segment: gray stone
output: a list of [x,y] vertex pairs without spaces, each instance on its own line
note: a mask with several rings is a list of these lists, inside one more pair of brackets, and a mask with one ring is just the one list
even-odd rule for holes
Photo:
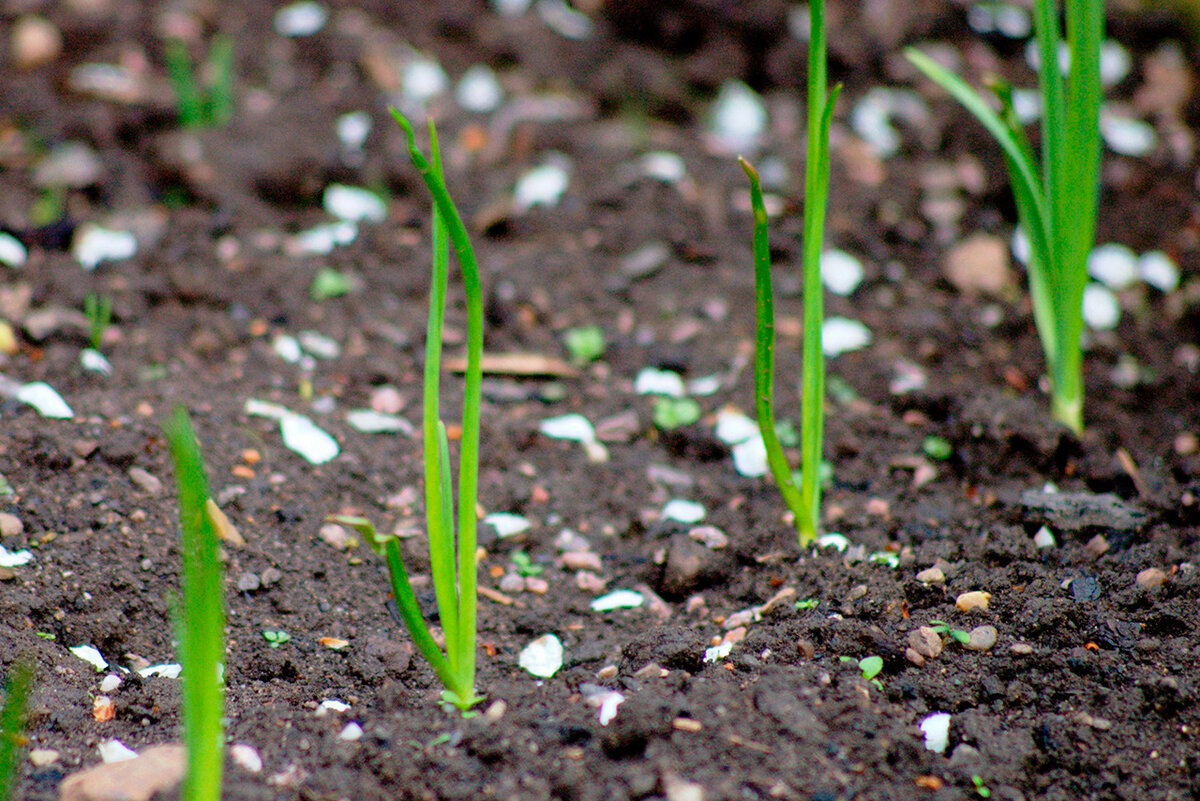
[[989,651],[995,646],[998,636],[998,631],[995,626],[987,625],[982,625],[973,629],[970,633],[968,642],[963,647],[968,650],[984,652]]

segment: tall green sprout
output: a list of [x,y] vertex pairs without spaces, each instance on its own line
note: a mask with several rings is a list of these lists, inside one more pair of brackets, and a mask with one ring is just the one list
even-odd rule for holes
[[[403,620],[417,646],[445,688],[442,699],[466,712],[482,699],[475,693],[477,596],[476,561],[476,511],[480,426],[482,331],[482,294],[476,259],[464,225],[444,183],[436,129],[430,120],[431,160],[418,150],[411,124],[394,108],[392,114],[407,136],[411,161],[433,196],[433,270],[426,344],[423,420],[426,511],[432,578],[446,644],[444,654],[430,633],[409,582],[397,538],[379,533],[365,518],[335,517],[338,521],[355,527],[387,561],[394,595]],[[457,537],[447,430],[439,415],[440,368],[450,243],[454,248],[462,274],[467,308],[467,350],[458,477]]]
[[172,40],[166,44],[165,59],[169,80],[175,96],[177,116],[184,128],[193,129],[224,126],[233,116],[233,65],[234,55],[233,40],[227,36],[218,36],[213,38],[206,64],[207,80],[198,77],[184,43],[178,40]]
[[179,502],[183,552],[182,608],[176,610],[176,624],[182,673],[184,735],[188,758],[183,793],[184,801],[220,801],[224,745],[224,700],[223,675],[225,611],[222,568],[218,556],[218,534],[209,510],[212,504],[201,454],[191,422],[184,408],[177,408],[163,427],[174,465]]
[[6,801],[10,798],[18,770],[18,756],[25,743],[25,722],[27,703],[33,680],[34,671],[30,661],[20,659],[12,665],[5,686],[3,706],[0,710],[0,801]]
[[906,56],[927,76],[952,95],[981,122],[1002,148],[1017,206],[1019,220],[1030,241],[1029,279],[1035,322],[1050,373],[1052,414],[1078,434],[1083,428],[1084,384],[1082,374],[1082,300],[1087,278],[1086,262],[1095,237],[1100,165],[1099,111],[1102,97],[1099,70],[1099,53],[1105,26],[1103,0],[1067,0],[1065,4],[1066,40],[1070,54],[1070,67],[1065,80],[1058,66],[1061,41],[1060,4],[1057,0],[1036,0],[1034,7],[1039,59],[1039,83],[1042,105],[1041,165],[1016,114],[1010,87],[996,80],[990,87],[1000,102],[1000,112],[993,110],[975,89],[919,51],[909,49]]
[[777,434],[774,407],[774,318],[768,224],[758,173],[744,158],[738,160],[750,180],[752,206],[755,220],[754,251],[756,286],[756,331],[755,394],[757,422],[765,444],[769,467],[785,501],[794,516],[801,548],[813,541],[819,530],[821,485],[820,480],[824,426],[825,366],[820,334],[824,320],[823,290],[820,269],[825,217],[830,182],[829,137],[833,109],[841,86],[827,93],[825,13],[823,0],[814,0],[810,5],[810,37],[807,88],[807,147],[805,179],[803,267],[803,290],[804,294],[801,397],[801,480],[798,488]]

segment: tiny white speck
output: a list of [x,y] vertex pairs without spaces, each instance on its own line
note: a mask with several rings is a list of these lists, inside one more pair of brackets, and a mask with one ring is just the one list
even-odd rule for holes
[[279,35],[292,38],[308,36],[317,33],[325,24],[328,18],[328,12],[323,6],[310,0],[302,0],[279,9],[276,14],[274,20],[275,30]]
[[1085,287],[1083,295],[1083,318],[1086,324],[1094,330],[1111,330],[1115,328],[1120,318],[1120,309],[1118,301],[1114,293],[1100,284],[1092,283]]
[[372,121],[370,115],[364,111],[354,111],[342,115],[337,118],[335,125],[336,134],[343,147],[354,152],[362,149],[372,128]]
[[569,176],[567,170],[559,163],[548,163],[528,171],[518,179],[514,191],[514,202],[517,213],[524,213],[537,206],[553,207],[558,204],[569,185]]
[[768,122],[768,112],[765,104],[755,91],[741,81],[729,80],[722,85],[710,110],[709,132],[718,148],[728,153],[751,155],[757,151]]
[[458,82],[455,92],[456,101],[465,110],[478,113],[487,113],[496,109],[503,100],[504,94],[502,87],[493,70],[484,64],[477,64],[467,69]]
[[846,297],[853,293],[863,279],[864,273],[863,266],[860,260],[854,256],[844,251],[835,249],[826,251],[820,256],[820,270],[822,282],[827,289],[834,294],[842,297]]
[[671,520],[687,524],[699,522],[705,518],[706,511],[703,505],[697,502],[683,499],[672,499],[664,505],[661,514],[664,519]]

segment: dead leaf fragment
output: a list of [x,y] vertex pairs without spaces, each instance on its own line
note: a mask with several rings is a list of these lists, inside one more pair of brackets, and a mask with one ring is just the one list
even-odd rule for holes
[[247,544],[238,531],[221,509],[217,505],[213,499],[207,498],[205,508],[210,521],[213,525],[218,538],[236,547],[243,547]]

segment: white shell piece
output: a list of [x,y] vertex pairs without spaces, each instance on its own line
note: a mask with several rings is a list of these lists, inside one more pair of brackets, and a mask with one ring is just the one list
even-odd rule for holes
[[562,667],[564,651],[561,641],[552,633],[548,633],[534,640],[523,649],[519,656],[519,665],[528,672],[540,678],[550,678]]
[[280,421],[294,412],[283,406],[272,402],[249,398],[244,402],[243,411],[247,414],[253,416],[263,417]]
[[760,434],[757,422],[748,416],[741,412],[730,409],[723,409],[717,413],[717,421],[715,429],[715,436],[723,442],[731,445],[746,441]]
[[88,645],[80,645],[69,648],[70,652],[76,656],[92,665],[98,673],[108,669],[108,663],[99,651],[94,646]]
[[700,377],[687,381],[685,386],[687,394],[702,397],[706,397],[714,394],[720,390],[723,378],[718,375],[709,375]]
[[860,350],[870,344],[872,340],[871,330],[861,322],[843,317],[832,317],[826,319],[822,326],[822,350],[827,357],[834,357],[843,353]]
[[350,710],[350,705],[337,699],[325,699],[319,704],[315,714],[318,717],[323,717],[331,713],[340,713]]
[[1138,281],[1138,259],[1133,250],[1121,244],[1109,243],[1095,248],[1089,255],[1087,261],[1087,271],[1090,276],[1111,289],[1121,291]]
[[102,761],[107,764],[128,761],[137,758],[138,754],[127,746],[118,740],[114,739],[100,744],[97,749]]
[[697,502],[683,499],[672,499],[665,504],[661,512],[662,518],[687,524],[699,522],[705,518],[706,511],[703,505]]
[[398,415],[388,414],[369,409],[355,409],[346,413],[346,422],[357,430],[367,433],[398,433],[408,436],[414,435],[415,431],[414,426],[406,419]]
[[173,679],[178,679],[182,673],[182,665],[177,663],[165,663],[141,668],[137,670],[138,675],[144,678],[156,676]]
[[639,608],[644,602],[644,596],[638,592],[626,589],[620,589],[597,598],[591,602],[590,607],[593,611],[604,612],[620,609]]
[[765,103],[755,91],[741,81],[730,80],[723,83],[709,112],[709,132],[716,145],[723,151],[731,154],[753,155],[758,149],[768,123],[768,113]]
[[341,355],[340,345],[333,339],[316,331],[306,330],[299,333],[296,338],[303,350],[319,358],[328,360],[336,358]]
[[497,537],[502,539],[513,536],[528,530],[532,527],[532,523],[525,517],[514,513],[501,512],[487,514],[483,519],[484,523],[492,526],[496,532]]
[[844,251],[835,249],[826,251],[820,256],[820,270],[822,282],[827,289],[834,294],[842,297],[846,297],[853,293],[862,281],[864,274],[863,266],[860,260],[854,256]]
[[86,348],[80,351],[80,364],[85,370],[105,375],[110,375],[113,370],[112,365],[102,353],[92,348]]
[[416,104],[423,105],[433,98],[445,92],[449,82],[448,77],[442,67],[437,62],[427,58],[419,58],[410,62],[405,66],[403,74],[403,93],[406,100]]
[[290,364],[295,364],[299,363],[303,355],[301,347],[298,340],[293,336],[286,334],[276,336],[272,343],[272,348],[277,355],[286,362]]
[[652,151],[643,155],[640,162],[641,173],[647,177],[669,184],[677,183],[686,177],[686,167],[682,157],[675,153],[667,151]]
[[311,0],[302,0],[279,9],[275,14],[274,25],[276,32],[282,36],[292,38],[305,37],[316,33],[322,29],[328,18],[328,11],[321,5]]
[[1113,330],[1117,325],[1120,318],[1120,307],[1114,292],[1099,284],[1091,283],[1084,288],[1083,299],[1083,318],[1085,323],[1094,330]]
[[73,411],[61,396],[49,385],[43,382],[34,382],[22,385],[15,395],[16,399],[34,407],[43,417],[54,419],[70,419],[73,415]]
[[21,242],[8,233],[0,232],[0,262],[12,268],[20,268],[25,264],[27,257],[27,250]]
[[387,218],[387,204],[375,193],[363,188],[339,184],[328,185],[323,194],[323,207],[327,213],[341,220],[356,222],[365,221],[380,222]]
[[34,557],[32,552],[26,549],[10,552],[2,545],[0,545],[0,567],[17,567],[25,565],[32,561]]
[[335,124],[335,130],[338,138],[344,148],[351,151],[362,150],[373,126],[372,119],[366,111],[356,111],[346,113],[338,117]]
[[1105,39],[1101,44],[1099,56],[1099,68],[1101,84],[1106,88],[1111,88],[1125,79],[1128,75],[1132,66],[1132,58],[1126,48],[1117,41],[1110,39]]
[[586,418],[578,414],[568,414],[543,420],[539,425],[539,431],[546,436],[557,439],[581,442],[593,442],[596,438],[594,427]]
[[765,475],[769,469],[769,465],[765,443],[760,434],[737,444],[732,447],[732,453],[735,469],[739,475],[747,477],[759,477]]
[[1134,157],[1144,156],[1154,151],[1158,143],[1158,137],[1153,126],[1141,120],[1110,114],[1101,114],[1099,122],[1101,134],[1108,147],[1117,154]]
[[1180,270],[1177,264],[1163,251],[1155,250],[1143,254],[1138,261],[1138,272],[1142,279],[1151,286],[1165,293],[1169,293],[1178,288],[1180,277]]
[[263,765],[261,757],[256,749],[252,746],[242,743],[238,743],[230,746],[229,751],[230,756],[233,762],[252,774],[256,774],[262,771]]
[[949,728],[951,720],[951,714],[942,712],[935,712],[922,719],[919,726],[924,735],[924,742],[926,749],[938,753],[944,753],[948,745],[949,737]]
[[111,693],[121,686],[122,681],[121,676],[115,673],[110,673],[102,680],[99,686],[99,692],[106,694]]
[[849,547],[850,543],[849,539],[843,535],[838,533],[828,533],[817,538],[815,543],[819,548],[831,547],[835,548],[838,552],[843,552]]
[[338,739],[345,741],[353,742],[359,740],[363,736],[364,732],[359,724],[353,721],[346,724],[346,725],[338,735]]
[[677,398],[685,396],[685,389],[683,380],[678,374],[672,371],[646,367],[641,370],[635,379],[634,390],[638,395],[653,394]]
[[518,179],[514,191],[514,204],[518,213],[524,213],[537,206],[553,207],[558,204],[569,185],[569,175],[564,166],[557,163],[548,163],[528,171]]
[[494,71],[485,64],[477,64],[469,68],[464,72],[455,89],[455,97],[460,107],[468,111],[479,113],[489,113],[499,107],[504,97],[504,91]]
[[335,247],[350,244],[355,240],[358,234],[358,228],[354,222],[344,221],[320,225],[299,233],[294,236],[291,241],[293,248],[301,254],[324,255],[329,254]]
[[734,644],[732,641],[727,641],[714,646],[706,648],[703,660],[706,663],[713,663],[728,656],[731,652]]
[[338,455],[339,447],[335,439],[305,416],[297,414],[293,414],[284,418],[280,423],[282,439],[286,447],[302,456],[310,463],[316,465],[326,463]]
[[1057,545],[1055,538],[1053,534],[1048,527],[1042,526],[1036,533],[1033,539],[1035,546],[1040,549],[1052,548]]
[[132,258],[137,253],[137,239],[130,231],[107,229],[93,225],[84,225],[75,236],[72,245],[72,255],[88,271],[94,270],[101,262]]
[[535,10],[539,18],[549,27],[564,38],[575,41],[580,41],[589,37],[593,29],[591,18],[569,6],[564,0],[538,0]]

